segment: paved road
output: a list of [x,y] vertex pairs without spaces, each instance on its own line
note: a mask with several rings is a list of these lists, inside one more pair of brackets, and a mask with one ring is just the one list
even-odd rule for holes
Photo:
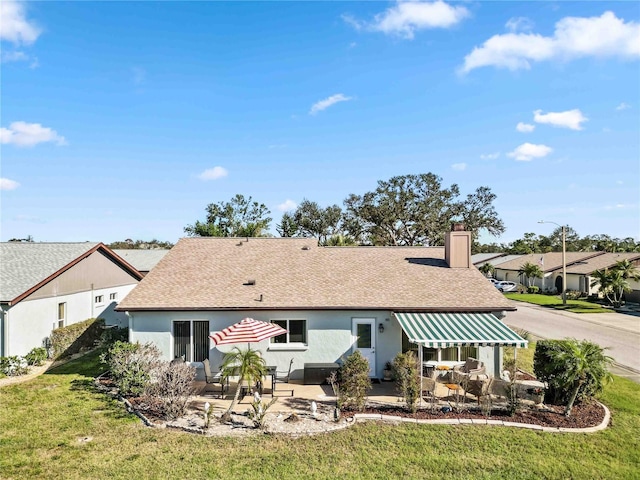
[[604,347],[609,347],[607,354],[613,357],[616,364],[615,373],[629,378],[640,383],[640,317],[636,316],[615,313],[595,314],[575,314],[568,312],[558,312],[545,308],[519,302],[513,302],[519,311],[513,312],[508,312],[504,320],[506,324],[515,328],[524,329],[537,337],[559,339],[567,337],[590,340]]

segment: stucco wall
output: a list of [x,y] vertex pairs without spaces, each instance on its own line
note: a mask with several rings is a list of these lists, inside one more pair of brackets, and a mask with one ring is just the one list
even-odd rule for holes
[[[166,359],[173,359],[172,320],[209,320],[210,332],[214,333],[246,317],[264,321],[283,319],[303,319],[307,321],[307,347],[290,349],[279,345],[275,346],[267,340],[256,344],[251,344],[253,348],[261,351],[268,365],[276,365],[279,370],[287,371],[290,359],[294,359],[291,378],[302,379],[304,363],[331,363],[336,362],[352,353],[355,340],[351,333],[353,318],[375,318],[376,352],[375,372],[377,377],[381,378],[385,361],[392,359],[401,349],[402,344],[400,324],[391,317],[391,312],[369,311],[285,311],[263,312],[256,311],[240,312],[133,312],[129,313],[130,341],[153,342],[160,348]],[[209,358],[215,369],[221,364],[224,352],[231,350],[235,345],[226,345],[209,349]],[[378,333],[378,326],[381,322],[384,326],[384,333]]]
[[[42,346],[43,341],[58,324],[58,303],[66,303],[66,316],[65,325],[69,325],[91,318],[104,318],[107,325],[127,326],[128,320],[125,314],[113,310],[118,301],[109,301],[110,293],[116,293],[118,300],[123,299],[136,285],[121,286],[52,297],[29,300],[24,300],[7,309],[2,327],[4,338],[3,346],[6,352],[1,352],[0,356],[19,355],[26,355],[32,348]],[[102,304],[93,304],[96,295],[102,295],[105,299]]]

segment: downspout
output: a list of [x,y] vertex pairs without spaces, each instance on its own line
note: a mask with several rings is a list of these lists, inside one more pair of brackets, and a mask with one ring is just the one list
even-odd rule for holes
[[8,320],[7,322],[8,314],[8,310],[5,310],[5,306],[0,306],[0,357],[6,357],[10,355],[5,350],[7,343],[6,338],[8,335]]

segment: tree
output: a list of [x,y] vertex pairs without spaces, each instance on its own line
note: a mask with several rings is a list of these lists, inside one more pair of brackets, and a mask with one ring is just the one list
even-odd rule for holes
[[298,232],[301,236],[318,238],[319,244],[324,245],[330,236],[340,234],[340,225],[342,217],[342,209],[337,205],[333,205],[323,209],[318,203],[304,198],[293,214],[294,221],[298,228]]
[[550,363],[545,366],[545,370],[554,372],[549,379],[553,383],[555,388],[564,390],[568,399],[565,411],[565,416],[569,417],[573,406],[580,393],[585,397],[593,396],[602,390],[605,381],[612,379],[608,369],[612,362],[612,358],[604,354],[604,349],[595,343],[586,340],[580,341],[574,339],[556,340],[554,346],[546,351],[546,360]]
[[238,402],[240,393],[244,382],[250,385],[261,379],[266,370],[265,361],[261,356],[259,352],[250,348],[243,350],[235,346],[231,351],[227,352],[224,356],[221,368],[223,383],[231,376],[239,376],[238,383],[232,402],[229,407],[221,419],[224,422],[229,420],[232,410]]
[[533,286],[533,284],[536,278],[540,279],[543,278],[543,272],[539,266],[535,264],[529,262],[524,263],[518,271],[518,275],[524,276],[527,280],[527,286],[529,287]]
[[174,245],[170,242],[164,241],[160,241],[156,239],[153,239],[149,241],[139,240],[134,241],[130,239],[126,239],[123,241],[119,241],[113,242],[107,245],[111,249],[171,249]]
[[640,272],[630,261],[625,259],[617,262],[611,269],[607,269],[597,270],[591,274],[592,279],[591,287],[599,286],[599,290],[614,307],[620,307],[624,293],[632,290],[629,281],[630,280],[640,281]]
[[271,213],[266,206],[254,201],[249,196],[246,200],[243,195],[237,194],[228,202],[220,202],[216,204],[209,204],[206,209],[207,217],[205,222],[196,221],[194,225],[189,225],[183,229],[189,236],[244,237],[254,237],[265,236],[272,218],[267,216]]
[[281,237],[293,237],[297,235],[298,231],[298,226],[292,214],[285,212],[282,216],[280,223],[276,225],[276,230]]
[[485,263],[479,267],[479,271],[488,277],[492,277],[495,270],[495,268],[491,263],[487,262]]
[[459,189],[456,183],[447,188],[442,185],[442,179],[431,173],[426,174],[397,176],[385,181],[379,181],[375,191],[368,192],[361,196],[353,194],[345,199],[345,229],[352,237],[373,245],[443,245],[446,232],[450,229],[451,222],[456,219],[469,222],[468,228],[475,236],[481,228],[495,234],[504,231],[503,223],[497,218],[492,203],[495,197],[487,187],[481,187],[464,201],[458,201]]

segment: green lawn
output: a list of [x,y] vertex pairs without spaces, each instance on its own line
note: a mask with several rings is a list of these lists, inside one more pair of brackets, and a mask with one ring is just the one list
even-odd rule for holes
[[[92,353],[26,383],[0,389],[0,477],[62,479],[83,478],[234,478],[321,479],[420,478],[493,479],[639,478],[640,473],[640,385],[618,377],[601,398],[613,411],[613,427],[595,434],[549,434],[505,427],[363,424],[335,433],[297,439],[266,435],[248,438],[207,438],[178,432],[145,428],[136,417],[125,413],[121,406],[92,389],[92,376],[100,372],[96,353]],[[81,442],[84,437],[91,437],[91,441]]]
[[567,300],[567,306],[563,305],[561,297],[557,296],[537,294],[506,293],[505,296],[512,300],[530,303],[559,310],[564,310],[576,313],[609,313],[614,310],[605,308],[598,304],[580,300]]

